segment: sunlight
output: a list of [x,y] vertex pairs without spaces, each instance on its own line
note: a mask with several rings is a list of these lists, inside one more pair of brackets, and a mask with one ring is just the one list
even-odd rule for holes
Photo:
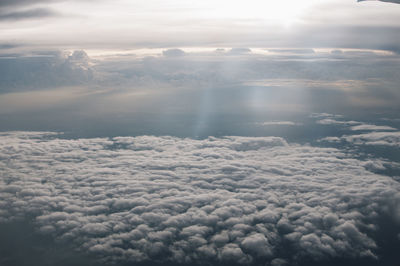
[[203,2],[203,4],[207,3],[212,9],[213,12],[208,14],[210,16],[222,18],[249,19],[253,19],[285,25],[290,25],[301,20],[301,18],[310,8],[318,2],[314,0],[306,0],[302,1],[294,0],[281,0],[277,1],[267,0],[231,1],[225,0],[222,1],[215,2],[207,1]]

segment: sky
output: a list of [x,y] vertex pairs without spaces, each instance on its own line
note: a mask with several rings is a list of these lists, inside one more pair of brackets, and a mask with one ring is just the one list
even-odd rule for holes
[[397,19],[400,6],[395,4],[372,1],[359,2],[348,0],[328,0],[324,1],[304,0],[263,1],[259,0],[243,1],[210,1],[178,0],[168,1],[152,0],[144,2],[123,0],[111,1],[104,0],[64,1],[59,0],[51,1],[6,1],[0,5],[0,26],[1,34],[0,41],[4,47],[17,46],[39,49],[48,48],[55,49],[126,50],[149,48],[182,47],[304,47],[310,48],[327,47],[382,49],[398,51],[399,36]]
[[296,266],[331,265],[398,266],[400,241],[400,5],[393,2],[340,0],[263,0],[202,0],[141,1],[115,0],[0,0],[0,266],[48,265],[109,266],[185,265]]

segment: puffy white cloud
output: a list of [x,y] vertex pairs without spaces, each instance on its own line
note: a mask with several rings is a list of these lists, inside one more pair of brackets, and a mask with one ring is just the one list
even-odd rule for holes
[[[284,139],[276,137],[240,137],[210,138],[202,140],[151,136],[81,139],[62,139],[48,132],[5,132],[0,135],[0,189],[0,221],[7,222],[32,216],[37,230],[60,241],[72,241],[76,247],[95,255],[104,262],[140,262],[169,261],[173,263],[189,263],[201,260],[249,264],[258,260],[271,265],[284,265],[308,257],[319,259],[334,257],[374,257],[378,246],[375,237],[381,215],[395,215],[390,210],[398,210],[400,201],[400,185],[388,177],[375,174],[366,170],[366,162],[351,158],[335,148],[323,148],[287,143]],[[289,247],[293,252],[283,253]]]

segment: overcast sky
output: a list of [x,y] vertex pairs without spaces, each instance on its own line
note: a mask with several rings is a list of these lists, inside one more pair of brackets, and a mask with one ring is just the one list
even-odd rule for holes
[[2,1],[0,8],[0,41],[5,48],[14,45],[32,46],[36,48],[83,49],[106,49],[110,50],[156,47],[252,47],[319,47],[364,48],[398,50],[400,41],[398,18],[400,5],[375,1],[358,2],[351,0],[328,0],[324,1],[308,0],[286,0],[276,1],[268,0],[230,1],[226,0],[214,1],[177,0],[167,1],[158,0],[138,1],[119,0],[113,1],[106,0],[92,1],[65,1],[26,0],[22,1]]

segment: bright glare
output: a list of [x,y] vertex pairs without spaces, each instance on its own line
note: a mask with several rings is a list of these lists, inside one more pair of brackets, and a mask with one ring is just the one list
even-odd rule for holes
[[215,1],[205,0],[200,5],[204,8],[205,16],[216,18],[243,19],[249,19],[262,20],[268,22],[277,23],[287,25],[301,21],[301,17],[306,14],[313,5],[317,4],[317,1],[313,0],[249,0],[245,1],[241,0],[225,0]]

